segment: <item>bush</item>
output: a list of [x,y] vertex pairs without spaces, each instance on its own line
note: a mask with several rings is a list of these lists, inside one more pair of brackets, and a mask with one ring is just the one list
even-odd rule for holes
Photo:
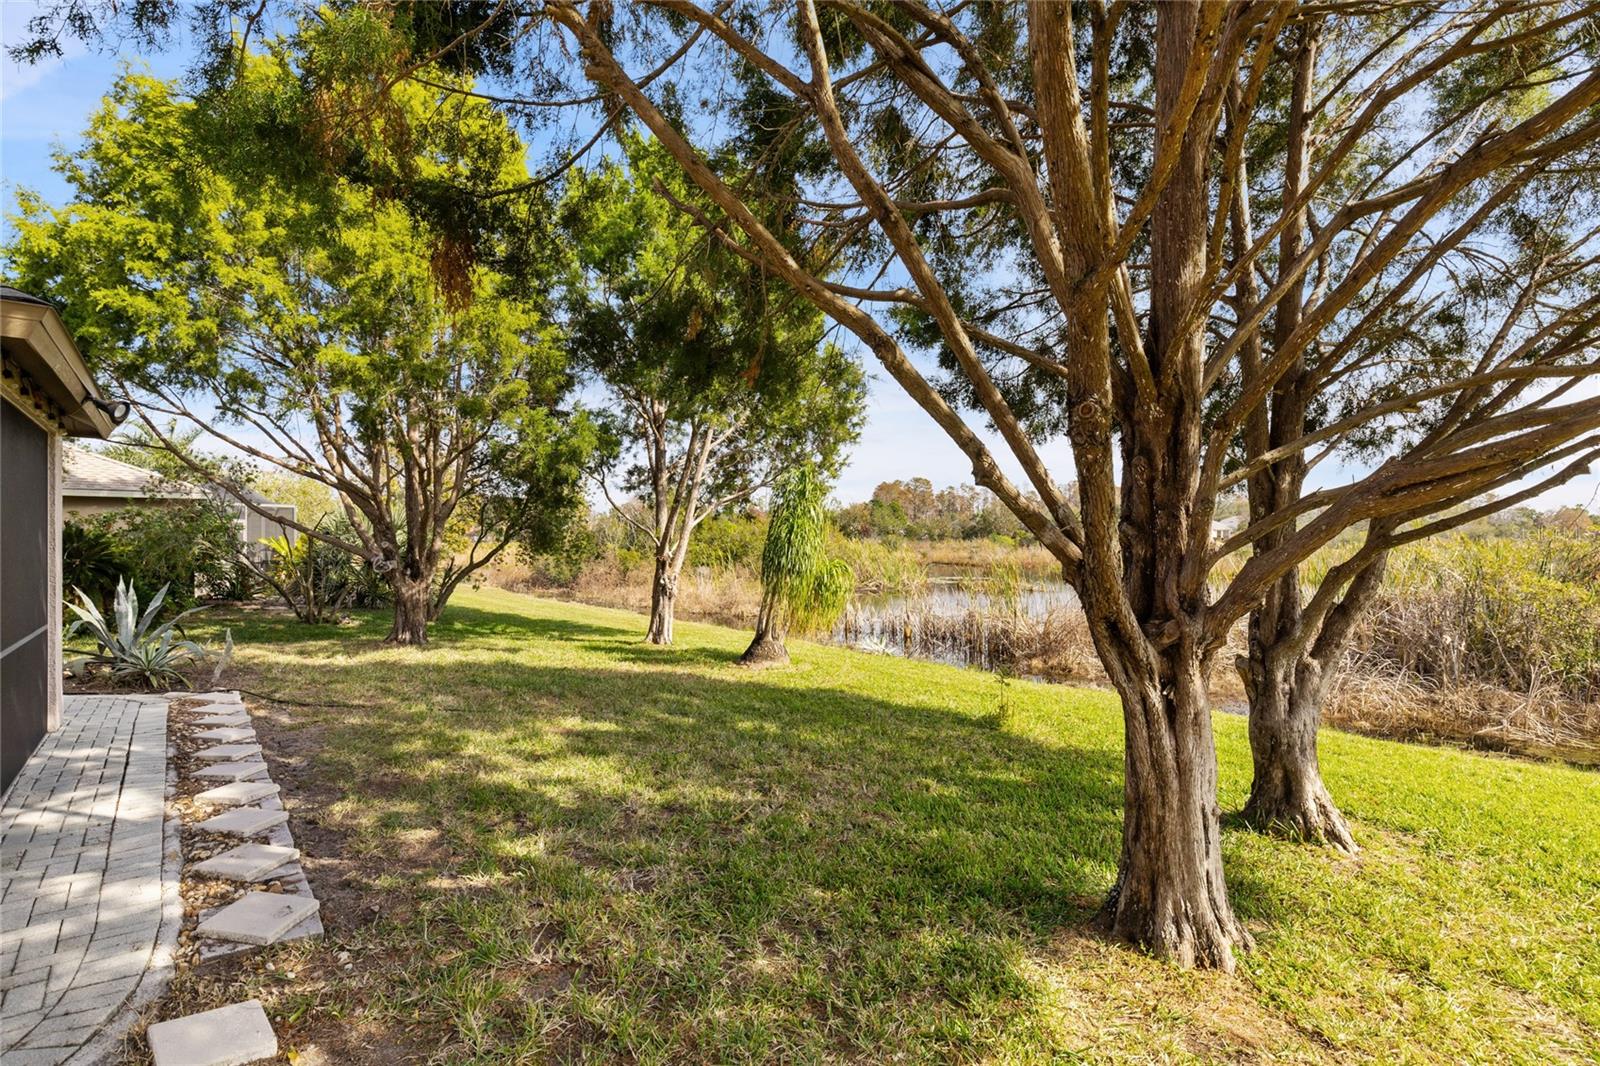
[[1549,685],[1576,699],[1600,699],[1600,537],[1547,530],[1519,539],[1452,537],[1423,542],[1394,553],[1380,602],[1363,625],[1359,641],[1362,652],[1430,680],[1451,684],[1476,680],[1525,692]]
[[[370,609],[392,604],[392,588],[368,561],[316,538],[301,533],[292,543],[284,536],[267,539],[266,543],[271,552],[271,559],[263,575],[301,621],[315,623],[335,621],[346,609]],[[357,538],[347,518],[341,516],[323,519],[317,526],[324,532],[348,540]]]
[[[237,526],[231,512],[219,502],[207,499],[166,506],[130,507],[84,519],[69,519],[63,534],[64,575],[70,565],[99,589],[105,586],[93,579],[91,570],[108,564],[127,577],[141,600],[152,600],[161,587],[168,586],[167,606],[181,610],[203,599],[238,599],[248,594],[248,572],[240,560]],[[76,553],[69,564],[65,554],[70,539]],[[93,598],[96,592],[86,585],[79,585]]]
[[109,612],[113,595],[122,575],[124,562],[115,539],[107,530],[75,520],[67,520],[62,527],[62,580],[65,590],[78,589],[102,612]]
[[516,548],[516,555],[528,572],[523,579],[531,587],[569,589],[576,583],[586,567],[605,554],[608,530],[601,528],[592,520],[587,522],[575,521],[570,523],[555,546],[532,552],[520,543]]
[[690,567],[708,566],[717,569],[745,568],[754,571],[759,565],[767,527],[765,518],[747,514],[714,515],[701,523],[691,539],[687,562]]

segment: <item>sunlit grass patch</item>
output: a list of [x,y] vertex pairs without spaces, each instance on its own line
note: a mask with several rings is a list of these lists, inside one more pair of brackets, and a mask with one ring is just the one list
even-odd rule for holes
[[[1097,937],[1089,920],[1113,877],[1121,827],[1121,719],[1111,694],[1015,681],[1000,691],[986,674],[797,642],[793,667],[749,673],[733,664],[748,634],[682,623],[675,648],[646,647],[638,616],[493,592],[461,594],[424,650],[384,648],[378,617],[334,630],[259,619],[234,623],[243,684],[313,705],[271,707],[275,727],[317,738],[300,787],[332,797],[320,815],[350,862],[345,880],[378,907],[370,924],[339,925],[312,954],[353,948],[362,965],[314,988],[263,986],[276,1011],[297,1003],[285,1037],[315,1043],[335,1016],[358,1032],[407,1034],[449,1062],[1214,1061],[1583,1061],[1600,1053],[1600,779],[1578,770],[1325,733],[1325,776],[1353,819],[1364,852],[1354,860],[1229,827],[1224,842],[1232,895],[1258,942],[1236,976],[1185,974]],[[1249,784],[1243,720],[1218,716],[1223,810],[1238,809]]]

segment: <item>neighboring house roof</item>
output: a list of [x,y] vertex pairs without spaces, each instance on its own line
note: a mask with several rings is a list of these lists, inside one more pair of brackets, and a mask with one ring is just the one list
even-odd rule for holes
[[205,495],[201,489],[187,483],[165,478],[150,470],[132,465],[80,447],[65,445],[63,449],[62,493],[64,497],[98,497],[144,499],[197,499]]
[[[247,506],[220,486],[208,484],[201,486],[163,476],[153,471],[126,463],[84,448],[68,444],[63,446],[63,466],[61,489],[64,500],[92,498],[135,501],[144,500],[166,501],[211,498],[237,509],[242,517]],[[269,519],[295,519],[296,505],[277,502],[249,488],[240,490],[247,500],[249,509]]]
[[55,307],[44,300],[8,286],[0,286],[0,349],[3,349],[5,389],[36,407],[49,420],[74,436],[108,437],[117,424],[112,405],[104,404],[83,358]]

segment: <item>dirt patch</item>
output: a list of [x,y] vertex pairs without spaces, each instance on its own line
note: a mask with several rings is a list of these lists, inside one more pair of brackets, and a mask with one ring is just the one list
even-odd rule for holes
[[[390,857],[360,862],[349,857],[344,832],[318,814],[341,795],[314,772],[313,762],[326,728],[312,721],[316,711],[244,697],[273,781],[277,782],[303,869],[319,902],[326,935],[201,962],[193,935],[200,911],[228,901],[247,889],[222,882],[186,877],[181,885],[184,910],[173,983],[167,993],[144,1010],[138,1024],[123,1042],[120,1062],[145,1064],[151,1062],[144,1032],[149,1024],[256,997],[266,1006],[282,1050],[277,1062],[298,1064],[333,1063],[372,1066],[429,1062],[450,1034],[365,1020],[370,988],[391,987],[410,962],[402,952],[379,947],[383,940],[370,932],[392,902],[374,890]],[[214,812],[194,802],[193,795],[212,784],[193,780],[188,772],[202,763],[194,753],[206,743],[192,740],[186,727],[201,700],[174,700],[168,726],[179,783],[173,803],[182,819],[183,858],[186,867],[238,844],[236,840],[194,830],[192,823]],[[248,682],[237,675],[225,683],[242,686]],[[252,886],[274,891],[273,882]]]

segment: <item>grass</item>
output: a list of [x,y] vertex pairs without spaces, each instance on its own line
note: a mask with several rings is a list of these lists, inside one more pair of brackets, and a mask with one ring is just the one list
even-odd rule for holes
[[[259,965],[181,976],[172,1003],[262,995],[287,1046],[344,1062],[771,1062],[1593,1061],[1600,1050],[1600,780],[1581,770],[1325,733],[1324,770],[1365,848],[1355,861],[1229,826],[1223,845],[1234,902],[1258,941],[1235,975],[1183,973],[1097,937],[1088,924],[1113,875],[1120,830],[1121,718],[1111,695],[800,643],[790,668],[752,674],[734,665],[747,633],[682,623],[676,648],[644,646],[640,616],[484,590],[458,595],[425,650],[384,648],[382,617],[320,628],[262,615],[233,617],[239,685],[314,704],[265,706],[262,731],[330,922],[325,941],[273,949]],[[1218,716],[1223,810],[1242,806],[1249,767],[1243,719]]]

